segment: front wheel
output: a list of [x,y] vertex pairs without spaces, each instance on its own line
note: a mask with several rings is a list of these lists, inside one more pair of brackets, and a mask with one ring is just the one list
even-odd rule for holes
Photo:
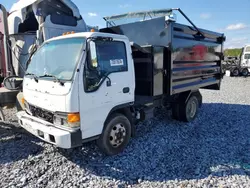
[[128,144],[129,141],[131,137],[131,124],[127,117],[121,114],[117,113],[116,113],[112,115],[108,119],[104,127],[104,129],[97,142],[98,147],[106,154],[109,155],[115,155],[123,151]]

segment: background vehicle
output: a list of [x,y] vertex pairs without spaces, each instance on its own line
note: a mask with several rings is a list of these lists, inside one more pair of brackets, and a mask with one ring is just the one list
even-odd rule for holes
[[[103,18],[107,21],[107,28],[100,29],[99,32],[85,32],[57,37],[44,42],[32,58],[23,81],[23,93],[25,110],[18,113],[19,122],[22,127],[43,140],[62,148],[71,148],[79,146],[84,142],[96,140],[99,147],[106,154],[113,155],[122,151],[127,145],[130,139],[134,135],[136,123],[146,120],[154,116],[156,108],[172,109],[173,118],[181,121],[190,122],[195,119],[202,104],[202,97],[199,91],[200,88],[204,89],[219,90],[221,82],[223,76],[221,66],[223,55],[223,43],[225,39],[223,34],[197,28],[180,9],[166,9],[143,12],[137,12]],[[174,22],[173,10],[178,10],[192,25],[192,27]],[[139,22],[128,23],[114,26],[115,20],[134,17],[139,18]],[[152,19],[142,20],[146,15],[152,15]]]
[[245,45],[242,50],[242,53],[240,59],[241,74],[244,76],[248,76],[248,75],[250,71],[250,45]]
[[242,48],[240,56],[238,57],[226,57],[225,61],[223,63],[223,68],[226,72],[226,70],[230,71],[230,76],[248,76],[250,71],[250,45],[246,45]]
[[[17,99],[22,97],[16,97],[18,93],[21,95],[20,91],[22,82],[16,81],[16,77],[23,77],[28,63],[32,55],[43,42],[53,37],[60,36],[66,31],[83,32],[89,31],[92,28],[96,28],[87,25],[81,15],[76,5],[70,0],[58,0],[54,1],[48,0],[18,0],[11,8],[8,13],[4,6],[0,4],[0,106],[4,106],[11,103],[15,104]],[[1,88],[1,86],[5,78],[9,77],[10,75],[12,79],[7,80],[13,82],[8,84],[8,88]],[[6,87],[6,82],[4,82],[5,86]]]

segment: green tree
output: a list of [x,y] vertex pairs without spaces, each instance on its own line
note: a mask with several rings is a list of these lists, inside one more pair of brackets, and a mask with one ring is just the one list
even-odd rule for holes
[[225,56],[239,56],[241,54],[242,50],[241,48],[237,48],[233,49],[226,49],[224,52]]

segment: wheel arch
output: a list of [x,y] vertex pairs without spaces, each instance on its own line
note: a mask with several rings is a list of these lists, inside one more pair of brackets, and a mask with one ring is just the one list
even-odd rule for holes
[[174,103],[179,102],[177,103],[182,102],[186,103],[191,96],[194,95],[198,98],[199,102],[199,106],[201,107],[202,101],[202,96],[199,90],[199,89],[195,90],[190,90],[185,92],[179,93],[177,97],[175,99]]
[[183,92],[178,94],[175,98],[172,104],[172,115],[174,119],[187,122],[186,121],[183,114],[184,113],[183,110],[184,107],[192,96],[195,96],[197,98],[198,102],[198,108],[201,108],[202,104],[202,96],[199,90],[188,90],[190,91]]
[[134,120],[132,112],[133,111],[132,109],[133,107],[131,103],[127,103],[119,105],[118,105],[112,108],[108,114],[104,122],[104,126],[105,126],[111,115],[116,114],[114,113],[119,113],[127,117],[130,122],[131,126],[131,136],[134,137],[135,135],[135,127]]

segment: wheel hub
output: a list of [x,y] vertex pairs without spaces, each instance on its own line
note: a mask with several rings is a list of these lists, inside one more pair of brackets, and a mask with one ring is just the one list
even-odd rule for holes
[[195,101],[190,101],[189,105],[187,107],[187,111],[191,119],[192,118],[195,116],[196,112],[197,108],[196,110],[196,105]]
[[117,147],[122,144],[126,135],[126,131],[125,127],[121,124],[116,124],[118,125],[115,125],[112,129],[110,133],[110,143],[113,147]]

